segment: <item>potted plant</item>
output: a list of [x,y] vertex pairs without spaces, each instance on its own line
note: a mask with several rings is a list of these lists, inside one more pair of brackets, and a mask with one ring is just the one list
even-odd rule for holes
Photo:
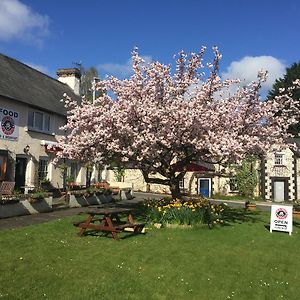
[[246,210],[255,211],[256,209],[256,203],[249,200],[248,199],[245,203],[245,208]]
[[50,193],[46,191],[41,189],[42,190],[38,190],[32,193],[28,194],[29,196],[29,200],[28,198],[29,203],[33,204],[34,203],[41,201],[41,200],[46,198],[49,197]]
[[23,196],[20,191],[12,191],[14,192],[10,195],[6,196],[0,196],[0,205],[12,204],[17,203],[21,200],[22,196]]
[[295,202],[294,200],[293,209],[293,218],[296,219],[300,219],[300,201],[296,200]]

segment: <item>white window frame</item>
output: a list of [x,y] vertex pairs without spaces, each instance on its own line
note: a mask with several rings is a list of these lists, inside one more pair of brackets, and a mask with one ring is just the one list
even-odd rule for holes
[[274,165],[277,166],[281,166],[285,165],[285,162],[284,153],[280,152],[275,152],[274,155]]
[[[49,160],[47,158],[41,157],[39,158],[38,167],[38,181],[40,182],[45,179],[48,179],[49,167]],[[41,161],[42,162],[46,163],[43,166],[46,168],[42,170],[41,171],[40,166],[42,166]]]
[[184,190],[185,187],[184,182],[184,178],[180,180],[179,183],[179,188],[182,190]]
[[[52,118],[50,114],[42,111],[36,110],[31,108],[28,112],[28,130],[40,132],[44,133],[51,134],[51,132]],[[42,126],[37,126],[40,124],[36,124],[38,114],[41,114],[42,116]],[[29,124],[30,120],[31,114],[33,114],[32,124]],[[47,123],[47,118],[49,121],[49,128],[45,128],[47,127],[46,121]]]

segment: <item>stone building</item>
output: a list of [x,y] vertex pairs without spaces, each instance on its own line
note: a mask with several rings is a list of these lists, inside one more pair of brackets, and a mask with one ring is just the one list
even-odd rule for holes
[[[300,161],[298,153],[293,151],[289,149],[285,149],[280,151],[272,150],[267,154],[266,159],[262,161],[261,168],[261,194],[264,199],[273,201],[277,202],[288,201],[292,201],[300,199],[299,191],[299,187],[300,173],[299,171]],[[295,141],[297,145],[298,140],[294,138],[294,143]]]
[[[286,201],[294,201],[300,199],[299,190],[300,192],[300,159],[298,153],[288,149],[278,151],[270,149],[266,157],[262,161],[258,161],[255,165],[258,176],[258,184],[253,195],[258,196],[267,201],[281,202]],[[182,191],[191,194],[201,194],[208,197],[218,194],[231,195],[237,194],[237,189],[234,180],[233,171],[218,165],[207,165],[191,164],[189,170],[186,174],[180,185]],[[134,190],[138,191],[160,193],[170,193],[169,187],[157,184],[147,184],[144,179],[141,171],[136,169],[126,169],[124,178],[124,182],[133,187]],[[107,178],[113,186],[118,184],[112,170],[108,170]],[[296,138],[294,142],[299,143]]]
[[[0,180],[15,181],[16,189],[23,190],[38,186],[41,181],[46,180],[50,180],[53,186],[62,186],[63,182],[62,170],[51,162],[55,155],[57,142],[59,137],[65,133],[58,128],[66,123],[66,111],[63,104],[60,100],[65,93],[80,100],[78,86],[80,82],[80,72],[76,69],[65,69],[59,70],[60,79],[63,83],[44,74],[12,58],[0,54],[0,120],[1,124],[0,133]],[[77,162],[68,162],[69,166],[68,172],[72,174],[79,183],[85,183],[85,170],[79,166]],[[75,94],[73,90],[75,87]]]

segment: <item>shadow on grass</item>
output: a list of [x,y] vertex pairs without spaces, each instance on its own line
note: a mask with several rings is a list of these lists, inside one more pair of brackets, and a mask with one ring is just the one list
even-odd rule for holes
[[[223,226],[231,226],[231,224],[235,224],[240,223],[238,224],[249,222],[254,223],[263,221],[262,219],[259,211],[250,211],[243,208],[242,209],[234,208],[227,207],[224,211],[222,215],[222,218],[224,222]],[[134,208],[134,210],[133,215],[135,220],[139,221],[143,221],[147,220],[146,212],[147,210],[144,205],[140,204],[135,204],[130,207],[130,208]],[[206,224],[209,228],[213,228],[209,225],[211,224]],[[300,222],[299,225],[300,227]]]
[[237,209],[227,208],[224,212],[222,217],[225,223],[224,226],[230,226],[232,222],[233,223],[238,223],[240,224],[245,222],[249,222],[253,223],[258,222],[263,220],[258,216],[260,216],[259,212],[254,211],[250,211],[243,209]]
[[[84,235],[79,237],[83,238],[86,236],[90,236],[102,238],[108,238],[113,240],[113,236],[112,236],[111,232],[100,231],[94,230],[87,230],[84,234]],[[115,240],[125,240],[125,239],[142,235],[142,236],[146,234],[147,233],[137,233],[124,231],[117,234],[117,239]]]
[[300,220],[293,220],[293,226],[298,227],[296,228],[300,228]]

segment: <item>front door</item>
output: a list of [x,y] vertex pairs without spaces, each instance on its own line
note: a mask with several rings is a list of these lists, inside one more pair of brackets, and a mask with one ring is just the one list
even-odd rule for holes
[[274,191],[274,201],[277,202],[283,202],[285,199],[285,181],[283,181],[275,180],[274,183],[274,187],[273,185]]
[[18,190],[23,190],[25,185],[25,178],[27,162],[27,159],[22,157],[18,157],[16,158],[15,177],[15,188]]
[[200,194],[205,197],[210,197],[211,193],[211,179],[209,178],[199,178],[198,184],[199,190],[199,194]]

